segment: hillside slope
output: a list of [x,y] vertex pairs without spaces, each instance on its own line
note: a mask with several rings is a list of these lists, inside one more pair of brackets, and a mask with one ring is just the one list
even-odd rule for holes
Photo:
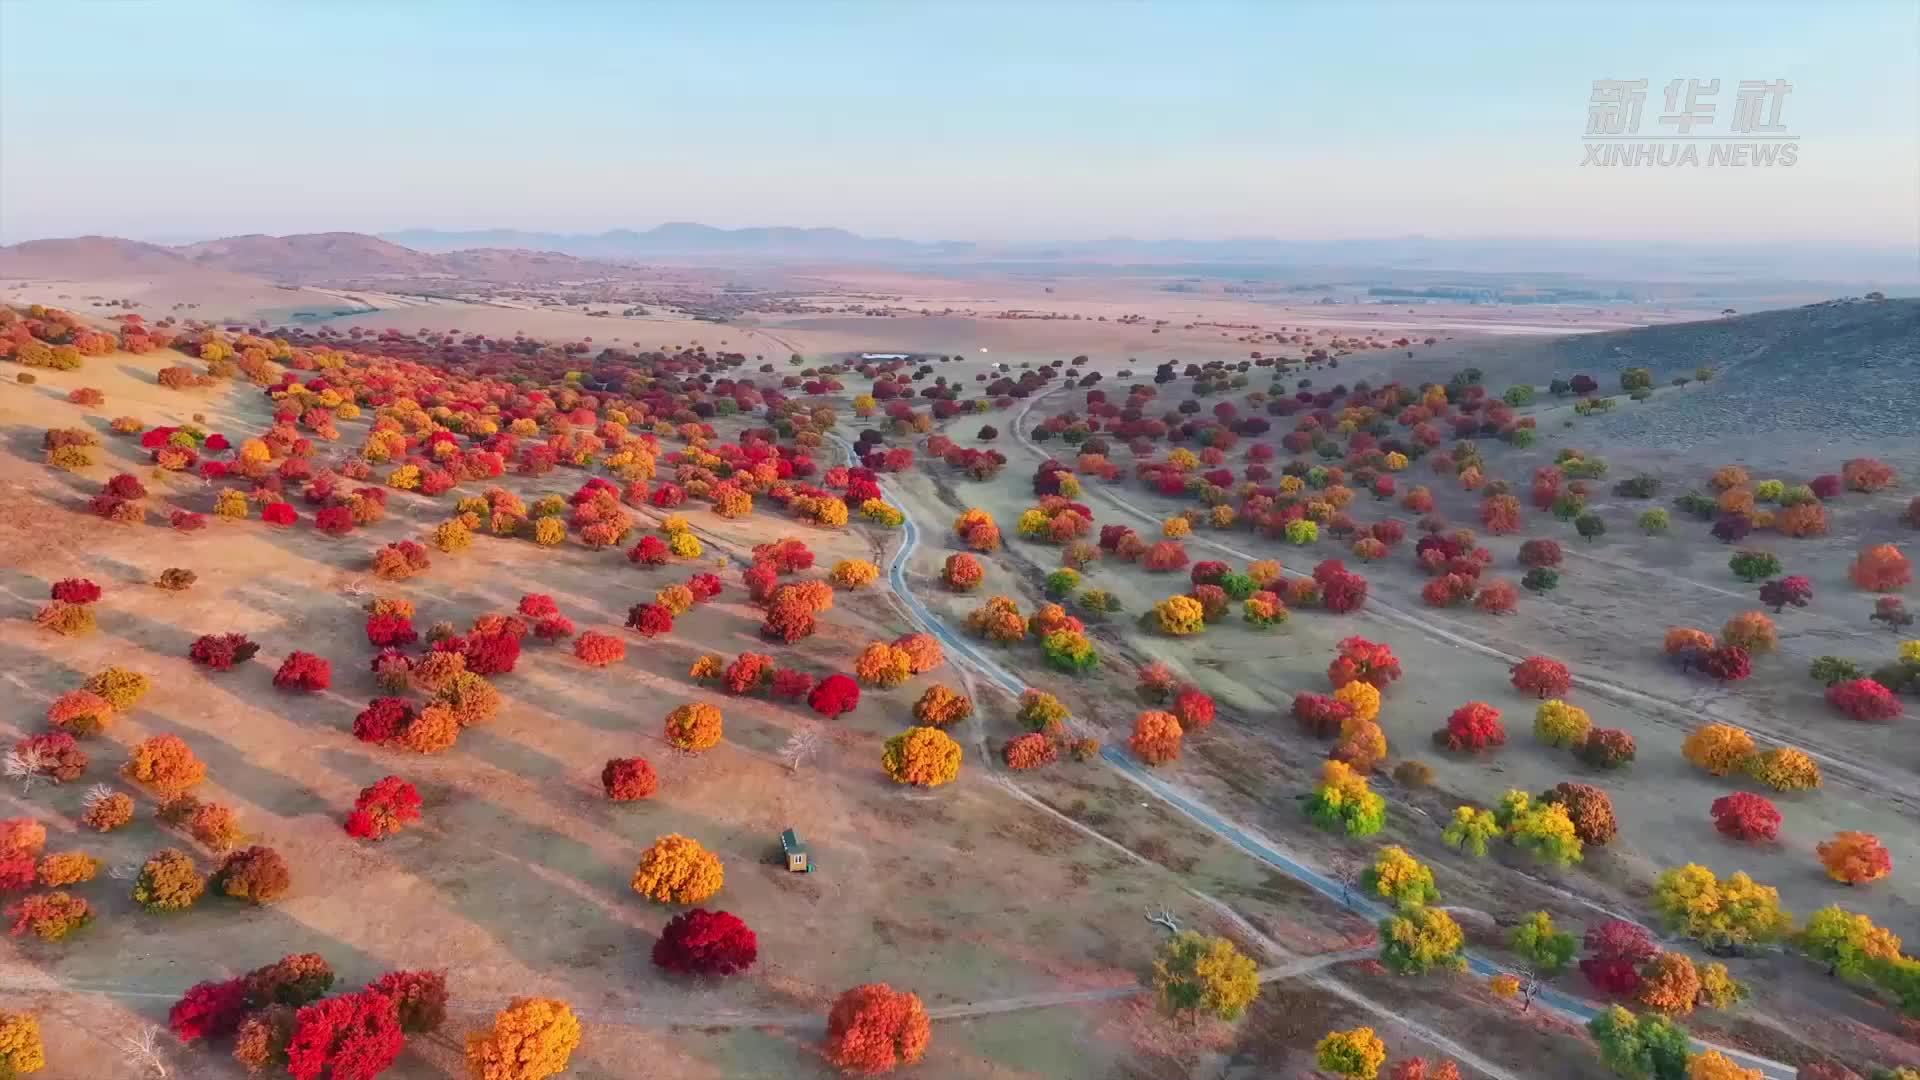
[[[1622,397],[1614,414],[1578,421],[1582,439],[1598,436],[1650,450],[1688,450],[1745,440],[1762,458],[1771,458],[1789,448],[1836,450],[1868,441],[1890,456],[1920,456],[1920,299],[1837,301],[1725,318],[1547,339],[1459,339],[1391,365],[1395,377],[1411,381],[1440,381],[1466,366],[1477,367],[1495,394],[1516,383],[1530,383],[1544,390],[1553,379],[1584,373],[1597,380],[1603,392],[1618,394],[1620,372],[1633,367],[1649,368],[1662,391],[1649,401],[1631,402]],[[1667,392],[1676,377],[1690,376],[1703,365],[1719,373],[1712,382]]]
[[0,248],[0,277],[24,279],[113,280],[209,271],[250,277],[277,283],[350,285],[425,278],[494,283],[586,280],[634,276],[642,271],[553,252],[481,247],[433,255],[361,233],[334,232],[280,236],[248,234],[170,248],[109,237],[87,237],[33,241]]
[[13,278],[46,277],[75,278],[104,277],[142,277],[194,269],[194,264],[174,249],[102,235],[38,240],[0,247],[0,277]]
[[[1691,360],[1714,366],[1721,373],[1709,385],[1624,406],[1594,423],[1595,432],[1647,448],[1684,450],[1737,439],[1762,439],[1837,450],[1853,442],[1872,442],[1881,453],[1907,458],[1920,448],[1920,300],[1873,303],[1838,303],[1760,314],[1716,324],[1703,324],[1697,333],[1596,343],[1606,351],[1588,352],[1596,379],[1616,385],[1619,369],[1645,365],[1666,376]],[[1685,328],[1681,326],[1628,332],[1633,335]]]

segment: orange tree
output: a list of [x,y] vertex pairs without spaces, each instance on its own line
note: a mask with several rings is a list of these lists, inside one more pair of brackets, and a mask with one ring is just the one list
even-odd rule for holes
[[1129,740],[1129,746],[1137,757],[1149,765],[1157,765],[1177,759],[1180,755],[1183,730],[1177,718],[1172,713],[1149,709],[1138,714],[1133,732]]
[[930,1021],[918,996],[910,992],[897,991],[885,983],[869,983],[849,989],[836,998],[828,1017],[825,1057],[845,1072],[871,1075],[886,1074],[901,1065],[917,1064],[923,1057],[930,1041]]
[[916,702],[913,711],[914,718],[921,724],[943,729],[966,719],[973,713],[973,705],[970,698],[944,685],[936,684],[928,688]]
[[1891,856],[1874,834],[1855,831],[1843,831],[1817,845],[1816,852],[1829,877],[1850,886],[1871,882],[1888,875],[1892,866]]
[[913,674],[913,658],[905,650],[885,642],[872,642],[865,647],[857,657],[854,664],[854,674],[865,684],[884,688],[896,686],[906,681]]
[[1663,651],[1670,656],[1683,656],[1693,653],[1712,651],[1716,645],[1714,638],[1705,632],[1691,627],[1670,627],[1665,633],[1663,640]]
[[956,553],[949,556],[943,565],[941,576],[942,583],[952,591],[965,592],[977,587],[984,576],[984,569],[974,556],[964,553]]
[[970,632],[994,642],[1003,644],[1025,639],[1028,629],[1028,620],[1020,613],[1017,603],[1003,595],[990,598],[967,616],[966,625]]
[[1739,647],[1753,654],[1770,652],[1777,646],[1778,638],[1774,622],[1762,611],[1751,611],[1734,616],[1723,626],[1721,638],[1722,643]]
[[1683,754],[1689,762],[1715,776],[1725,776],[1744,769],[1755,753],[1755,745],[1750,735],[1742,729],[1728,724],[1710,723],[1694,730],[1683,743]]
[[697,904],[716,894],[724,884],[724,869],[719,858],[693,839],[679,834],[667,834],[659,838],[644,852],[631,881],[632,888],[639,894],[662,903]]
[[1859,588],[1875,592],[1897,592],[1910,582],[1912,577],[1911,563],[1893,544],[1881,544],[1862,550],[1850,568],[1850,577]]
[[524,997],[515,999],[496,1015],[491,1029],[468,1034],[466,1052],[470,1075],[477,1080],[541,1080],[565,1072],[571,1055],[581,1041],[582,1024],[564,1001],[548,998]]
[[164,797],[170,797],[187,791],[201,783],[206,777],[206,766],[193,753],[184,740],[174,735],[152,736],[136,745],[124,770],[127,777],[143,784]]
[[707,750],[718,744],[723,734],[722,714],[718,708],[708,703],[690,702],[677,707],[668,714],[665,725],[667,741],[678,749],[695,752]]
[[922,674],[940,667],[944,662],[944,654],[938,640],[934,635],[926,633],[910,633],[895,640],[892,645],[904,652],[909,660],[912,674]]
[[1668,1015],[1686,1015],[1692,1012],[1701,990],[1701,979],[1691,959],[1685,953],[1661,952],[1646,964],[1640,972],[1641,981],[1638,998],[1642,1005]]

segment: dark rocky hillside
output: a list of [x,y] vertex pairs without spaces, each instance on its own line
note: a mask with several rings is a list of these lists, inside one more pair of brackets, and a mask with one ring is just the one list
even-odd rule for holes
[[[1884,456],[1920,459],[1920,299],[1880,301],[1846,300],[1723,318],[1557,338],[1456,341],[1395,365],[1397,377],[1417,381],[1442,380],[1464,367],[1477,366],[1494,394],[1520,381],[1539,386],[1543,405],[1555,401],[1543,391],[1553,379],[1588,373],[1618,402],[1614,413],[1575,421],[1579,439],[1601,438],[1650,450],[1728,449],[1744,443],[1761,459],[1778,459],[1789,451],[1844,452],[1869,446]],[[1649,400],[1634,403],[1619,393],[1619,373],[1631,367],[1650,368],[1659,391]],[[1691,376],[1704,364],[1717,372],[1712,382],[1672,389],[1674,378]]]
[[1652,448],[1687,449],[1722,440],[1758,437],[1825,442],[1865,441],[1883,445],[1885,452],[1905,456],[1920,442],[1920,300],[1837,302],[1710,323],[1651,328],[1569,341],[1571,363],[1600,380],[1604,388],[1617,387],[1620,370],[1637,365],[1652,368],[1659,386],[1703,363],[1719,372],[1713,382],[1640,402],[1623,401],[1613,414],[1590,419],[1595,433]]

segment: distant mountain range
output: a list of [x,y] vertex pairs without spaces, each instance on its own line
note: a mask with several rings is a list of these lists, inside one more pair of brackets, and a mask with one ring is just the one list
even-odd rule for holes
[[890,238],[866,237],[838,228],[760,227],[727,229],[689,222],[671,222],[642,231],[621,228],[598,233],[561,233],[498,229],[469,231],[407,230],[382,234],[381,238],[422,251],[439,252],[481,247],[547,250],[588,258],[631,259],[704,255],[816,259],[892,259],[972,254],[977,245],[960,242],[921,242]]
[[555,252],[482,247],[432,254],[361,233],[334,232],[280,236],[252,234],[176,246],[166,246],[101,236],[30,241],[0,248],[0,277],[114,278],[147,277],[193,271],[239,274],[285,283],[320,283],[399,278],[435,278],[505,282],[579,279],[620,275],[629,271],[611,264]]
[[610,261],[689,259],[931,263],[954,261],[982,264],[1191,265],[1195,273],[1230,276],[1237,267],[1269,267],[1469,271],[1496,273],[1560,273],[1585,277],[1613,276],[1686,281],[1740,278],[1877,280],[1920,283],[1920,260],[1904,249],[1764,248],[1734,245],[1619,243],[1491,238],[1444,239],[1418,235],[1336,240],[1294,240],[1254,237],[1213,240],[1109,238],[1067,242],[1038,240],[991,244],[962,241],[921,241],[865,236],[838,228],[759,227],[730,229],[675,221],[646,230],[614,229],[597,233],[563,233],[497,229],[470,231],[415,229],[382,234],[382,238],[420,251],[441,252],[480,247],[541,250]]
[[349,232],[238,236],[171,246],[98,236],[34,241],[0,248],[0,276],[142,276],[189,268],[245,274],[283,282],[319,283],[431,277],[490,282],[575,280],[632,275],[637,263],[706,263],[736,266],[779,263],[864,263],[975,271],[1101,273],[1138,267],[1163,276],[1246,280],[1367,281],[1385,274],[1558,276],[1580,280],[1659,282],[1713,288],[1736,282],[1812,282],[1907,291],[1920,283],[1920,260],[1910,251],[1641,244],[1499,239],[1444,239],[1421,236],[1324,241],[1255,238],[1212,240],[1110,238],[1090,241],[987,244],[864,236],[839,228],[760,227],[731,229],[677,221],[645,230],[565,233],[501,229],[458,231],[411,229],[378,236]]

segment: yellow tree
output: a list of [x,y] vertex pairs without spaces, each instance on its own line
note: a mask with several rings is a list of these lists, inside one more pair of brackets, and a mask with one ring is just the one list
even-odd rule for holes
[[1540,703],[1536,710],[1534,729],[1537,739],[1548,746],[1578,746],[1585,738],[1592,725],[1587,711],[1557,699],[1550,699]]
[[1343,1031],[1330,1032],[1316,1044],[1316,1064],[1319,1069],[1347,1080],[1375,1080],[1387,1056],[1383,1042],[1371,1028],[1363,1026]]
[[31,1013],[0,1010],[0,1076],[26,1075],[41,1070],[45,1065],[44,1051],[37,1017]]
[[1869,917],[1833,905],[1813,912],[1795,939],[1795,944],[1810,958],[1829,967],[1829,974],[1857,980],[1866,975],[1871,960],[1895,960],[1900,955],[1902,940],[1888,929],[1876,926]]
[[1180,595],[1168,597],[1155,605],[1154,611],[1160,630],[1172,636],[1188,636],[1202,632],[1205,628],[1204,609],[1200,602],[1188,596]]
[[1396,844],[1381,849],[1374,864],[1365,871],[1362,877],[1363,887],[1399,906],[1427,904],[1438,900],[1438,894],[1432,870]]
[[1662,872],[1656,884],[1654,905],[1672,928],[1716,947],[1770,942],[1783,936],[1791,927],[1791,916],[1780,907],[1777,889],[1757,884],[1745,872],[1736,872],[1723,882],[1709,869],[1694,863]]
[[915,726],[887,740],[883,749],[883,769],[897,783],[929,787],[943,785],[957,778],[963,755],[961,745],[936,727]]
[[1690,1058],[1688,1065],[1687,1080],[1764,1080],[1764,1074],[1760,1071],[1739,1066],[1718,1051],[1708,1051]]
[[1463,805],[1456,808],[1453,818],[1443,831],[1443,840],[1462,852],[1483,858],[1487,853],[1489,840],[1497,838],[1502,831],[1492,811]]
[[1774,747],[1756,754],[1747,763],[1746,770],[1753,778],[1779,791],[1800,791],[1818,789],[1823,781],[1819,765],[1805,752],[1789,747]]
[[1382,698],[1379,690],[1364,680],[1356,679],[1336,689],[1333,694],[1334,698],[1345,703],[1351,708],[1356,719],[1367,721],[1376,721],[1380,711]]
[[1237,1019],[1260,993],[1255,963],[1227,939],[1183,930],[1164,944],[1154,964],[1153,985],[1163,1010],[1179,1015],[1205,1014],[1228,1020]]
[[1558,803],[1542,803],[1527,807],[1513,817],[1508,827],[1509,836],[1516,845],[1530,851],[1538,859],[1551,865],[1565,867],[1583,858],[1583,844],[1564,804]]
[[1452,970],[1464,969],[1466,963],[1462,953],[1465,942],[1464,933],[1450,915],[1438,909],[1415,906],[1380,922],[1382,945],[1381,962],[1399,974],[1413,975],[1422,974],[1436,967]]
[[837,562],[830,572],[829,578],[834,584],[844,588],[857,589],[873,584],[879,578],[879,568],[874,564],[864,560],[850,559]]
[[1697,969],[1700,981],[1699,1003],[1711,1008],[1724,1010],[1731,1007],[1748,996],[1748,988],[1733,978],[1724,964],[1714,962]]

